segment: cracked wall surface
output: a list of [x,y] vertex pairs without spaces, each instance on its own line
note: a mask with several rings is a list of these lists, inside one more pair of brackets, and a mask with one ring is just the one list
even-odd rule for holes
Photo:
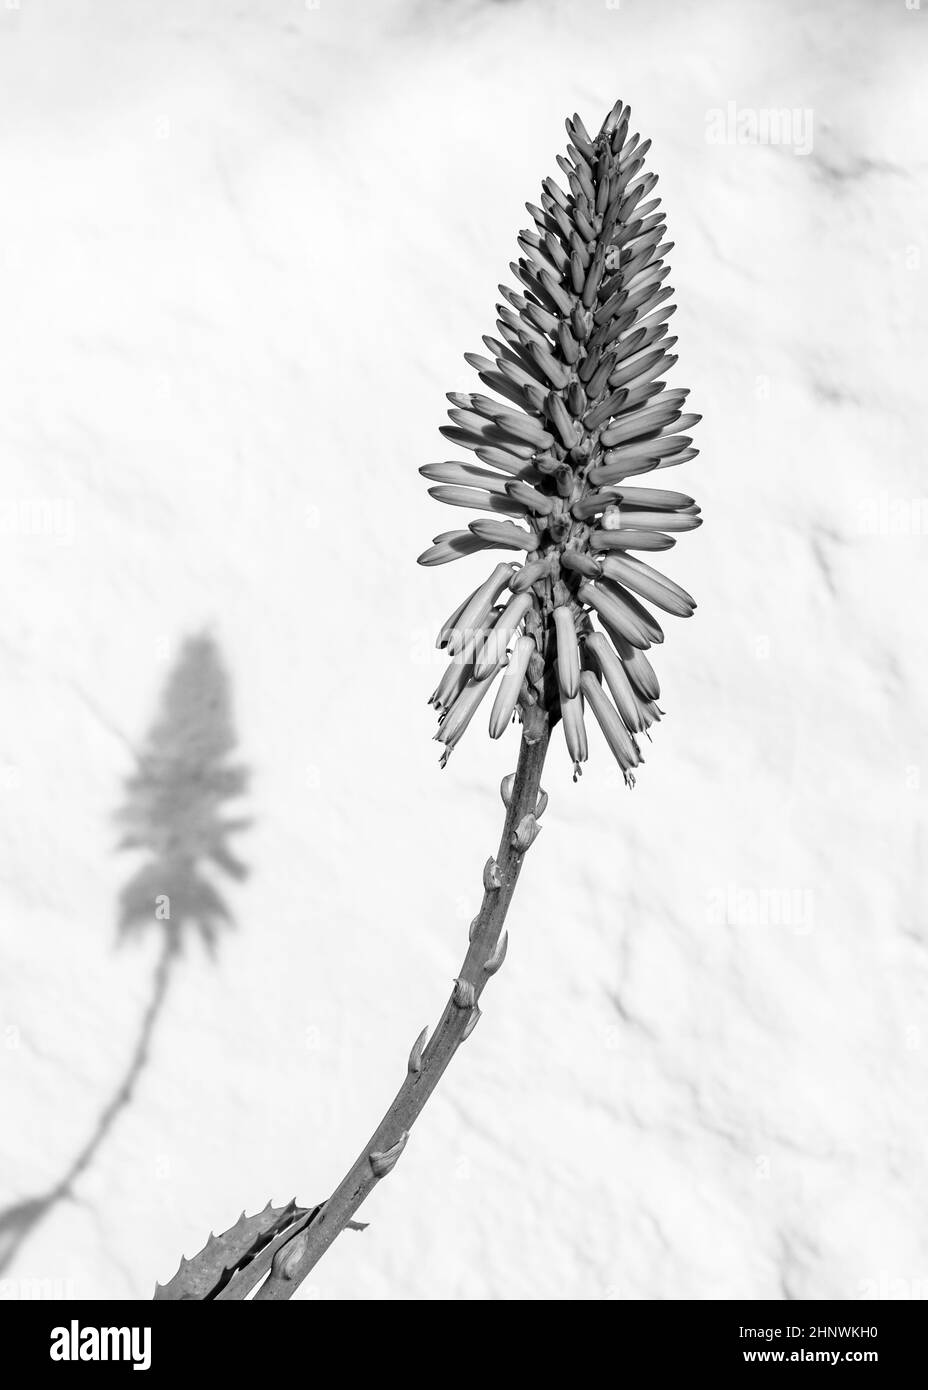
[[[218,6],[26,4],[0,22],[3,152],[0,625],[5,717],[0,727],[0,1074],[3,1098],[0,1206],[46,1191],[67,1166],[122,1074],[151,990],[159,943],[145,932],[117,947],[118,898],[128,875],[113,818],[179,648],[201,632],[221,651],[248,788],[247,879],[216,879],[233,920],[213,958],[192,938],[175,969],[134,1097],[72,1192],[17,1251],[0,1293],[144,1298],[215,1230],[273,1201],[318,1202],[347,1168],[402,1078],[411,1042],[447,998],[501,822],[498,781],[515,766],[516,732],[491,745],[480,717],[440,773],[427,698],[444,664],[433,636],[485,559],[419,571],[422,540],[448,525],[415,470],[443,456],[444,393],[471,383],[462,353],[480,349],[525,210],[564,143],[563,116],[598,122],[621,94],[651,148],[669,226],[680,362],[673,375],[704,416],[684,485],[702,505],[705,526],[665,567],[700,603],[692,622],[673,624],[656,658],[666,712],[631,794],[594,730],[590,762],[576,787],[560,747],[543,779],[551,800],[511,911],[508,961],[485,995],[484,1018],[419,1122],[396,1170],[362,1209],[368,1231],[336,1243],[300,1294],[320,1298],[861,1298],[928,1294],[925,1182],[926,996],[923,577],[928,511],[922,430],[928,153],[921,97],[928,11],[860,3],[599,4],[365,3]],[[812,148],[709,141],[709,112],[812,111]]]

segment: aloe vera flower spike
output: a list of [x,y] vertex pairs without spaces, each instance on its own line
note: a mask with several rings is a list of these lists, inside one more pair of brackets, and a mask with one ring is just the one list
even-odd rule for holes
[[670,249],[652,175],[643,171],[649,143],[628,135],[630,111],[618,103],[593,140],[576,114],[568,123],[568,156],[557,159],[570,191],[546,178],[539,205],[526,204],[535,226],[518,236],[523,255],[510,266],[520,291],[501,285],[496,337],[483,339],[491,356],[465,355],[492,394],[449,392],[451,424],[441,431],[450,442],[473,452],[480,464],[450,459],[421,468],[435,500],[489,514],[464,529],[442,533],[418,559],[425,566],[443,564],[482,550],[525,551],[525,564],[503,563],[450,617],[437,638],[452,662],[430,700],[438,712],[443,766],[501,673],[503,678],[490,717],[490,736],[500,737],[513,714],[539,704],[555,723],[560,718],[576,776],[588,752],[583,713],[590,708],[629,785],[642,758],[637,736],[661,717],[658,682],[645,652],[664,638],[660,623],[645,604],[684,618],[696,609],[691,595],[633,553],[669,550],[677,534],[701,525],[698,505],[685,493],[636,485],[628,479],[685,463],[697,455],[688,432],[701,417],[683,412],[687,391],[666,389],[663,377],[677,360],[666,327],[674,311],[664,258]]
[[630,109],[619,102],[593,139],[577,115],[565,122],[570,143],[558,163],[568,187],[545,178],[539,204],[526,204],[534,226],[518,236],[523,255],[511,265],[519,290],[501,286],[496,336],[483,339],[489,355],[464,354],[488,393],[451,393],[445,438],[479,461],[450,460],[421,467],[436,501],[482,513],[480,520],[436,536],[418,563],[434,567],[486,549],[508,552],[487,579],[465,598],[442,627],[436,643],[450,661],[430,701],[438,713],[443,766],[494,685],[489,733],[499,739],[515,718],[522,728],[517,769],[500,786],[506,813],[499,849],[483,868],[483,905],[470,927],[467,952],[438,1025],[414,1039],[401,1088],[361,1153],[328,1200],[312,1210],[271,1211],[265,1243],[244,1253],[231,1281],[207,1295],[179,1293],[198,1256],[172,1280],[172,1296],[243,1298],[257,1285],[256,1300],[287,1300],[407,1146],[411,1128],[455,1053],[476,1027],[482,990],[507,958],[505,920],[525,855],[537,839],[548,798],[540,783],[551,731],[561,721],[575,781],[588,754],[585,714],[590,709],[629,786],[642,759],[638,739],[660,716],[658,679],[645,653],[664,636],[652,608],[686,618],[696,607],[689,594],[634,553],[669,550],[677,534],[701,525],[699,507],[684,493],[632,484],[628,479],[688,462],[697,455],[688,432],[701,417],[683,412],[687,391],[666,389],[663,378],[676,361],[667,325],[674,311],[664,258],[671,248],[653,190],[658,178],[643,169],[650,142],[629,134]]

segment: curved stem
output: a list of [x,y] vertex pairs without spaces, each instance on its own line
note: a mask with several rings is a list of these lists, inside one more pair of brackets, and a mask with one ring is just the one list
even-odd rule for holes
[[268,1277],[254,1296],[257,1301],[286,1301],[351,1219],[377,1182],[391,1170],[405,1145],[410,1130],[461,1043],[468,1037],[481,1013],[476,1003],[500,960],[497,951],[507,913],[526,851],[513,843],[515,831],[525,817],[535,812],[550,732],[548,720],[538,704],[524,710],[523,738],[497,857],[489,861],[484,872],[485,895],[480,911],[471,928],[470,942],[453,991],[431,1040],[423,1050],[414,1046],[407,1075],[394,1100],[357,1159],[334,1192],[297,1234],[291,1235],[275,1250]]

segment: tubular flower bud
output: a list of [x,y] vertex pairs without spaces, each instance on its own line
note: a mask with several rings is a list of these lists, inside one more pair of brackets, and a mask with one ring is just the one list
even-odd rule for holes
[[556,660],[559,685],[564,696],[569,699],[574,698],[577,694],[579,686],[579,652],[574,617],[568,606],[562,605],[554,609],[554,620],[557,650]]
[[574,782],[578,778],[581,772],[580,764],[588,759],[588,746],[583,715],[583,706],[580,694],[571,699],[562,696],[560,703],[561,713],[567,747],[574,769]]
[[696,457],[690,432],[701,417],[686,410],[686,390],[666,389],[665,376],[678,362],[667,324],[674,311],[665,258],[672,247],[654,189],[658,178],[644,167],[651,143],[629,133],[630,109],[619,101],[593,136],[576,116],[567,121],[568,153],[558,158],[561,179],[545,178],[539,204],[526,203],[533,224],[517,236],[521,255],[510,266],[519,288],[500,287],[496,336],[483,338],[488,355],[465,354],[487,392],[450,392],[445,438],[476,455],[478,463],[451,460],[422,467],[435,500],[481,513],[467,527],[438,535],[419,562],[431,567],[486,550],[523,551],[523,567],[503,563],[449,616],[436,643],[465,668],[440,684],[432,701],[442,720],[439,738],[447,751],[455,745],[490,686],[504,673],[489,719],[492,738],[503,736],[515,714],[540,706],[552,722],[561,718],[575,777],[588,754],[583,709],[588,704],[628,777],[641,758],[635,738],[657,720],[657,679],[642,652],[664,638],[651,607],[686,618],[697,606],[685,589],[631,552],[662,552],[701,523],[700,509],[686,493],[632,484],[640,475],[682,465]]
[[521,692],[531,656],[536,650],[533,638],[525,635],[519,637],[514,647],[508,666],[500,683],[490,719],[490,734],[493,739],[499,738],[507,727],[513,714]]
[[[581,678],[581,686],[584,697],[592,710],[609,746],[620,766],[628,783],[630,770],[642,761],[637,744],[594,675],[588,671],[583,671]],[[633,778],[630,784],[634,785]]]

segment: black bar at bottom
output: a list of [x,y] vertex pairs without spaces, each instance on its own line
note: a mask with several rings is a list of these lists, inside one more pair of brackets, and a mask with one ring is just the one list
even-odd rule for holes
[[[364,1363],[397,1369],[396,1349],[405,1346],[401,1364],[420,1373],[443,1362],[447,1374],[470,1378],[476,1369],[466,1364],[474,1347],[472,1321],[466,1339],[460,1333],[465,1312],[456,1303],[431,1303],[427,1313],[418,1305],[331,1302],[319,1299],[255,1307],[233,1303],[202,1312],[168,1303],[65,1301],[0,1301],[0,1330],[7,1364],[16,1363],[19,1384],[28,1385],[32,1370],[68,1379],[75,1374],[112,1375],[138,1370],[150,1376],[208,1372],[210,1384],[254,1373],[287,1385],[291,1376],[318,1374],[313,1343],[325,1333],[325,1360],[336,1359],[335,1374],[355,1374]],[[533,1363],[543,1367],[554,1349],[580,1370],[584,1362],[614,1367],[637,1366],[650,1372],[710,1375],[718,1371],[863,1370],[900,1370],[920,1363],[926,1332],[926,1302],[672,1302],[561,1302],[552,1315],[539,1303],[500,1302],[488,1304],[480,1320],[486,1337],[484,1359],[491,1361],[502,1336],[508,1361],[515,1355],[521,1380]]]

